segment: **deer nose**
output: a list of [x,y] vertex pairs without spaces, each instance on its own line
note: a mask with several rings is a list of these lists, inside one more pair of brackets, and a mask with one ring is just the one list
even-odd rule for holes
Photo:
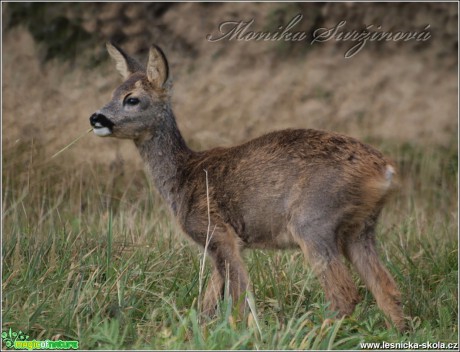
[[89,120],[92,127],[96,128],[100,128],[105,127],[112,128],[114,124],[113,122],[109,120],[106,116],[100,113],[95,113],[91,115]]

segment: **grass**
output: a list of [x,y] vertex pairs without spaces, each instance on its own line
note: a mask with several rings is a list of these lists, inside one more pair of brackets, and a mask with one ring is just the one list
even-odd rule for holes
[[[36,141],[32,144],[3,145],[2,222],[3,229],[2,262],[2,331],[21,330],[34,339],[78,340],[83,349],[358,349],[361,342],[437,342],[458,342],[458,328],[457,150],[406,145],[380,145],[387,154],[394,156],[401,171],[403,188],[385,209],[378,231],[380,255],[401,288],[410,331],[404,336],[386,327],[385,320],[370,294],[355,275],[363,300],[351,317],[338,320],[328,310],[323,293],[299,251],[254,251],[245,253],[254,293],[257,316],[244,321],[236,321],[228,300],[222,302],[218,318],[199,324],[197,313],[201,251],[184,239],[162,203],[150,186],[144,172],[86,164],[73,165],[68,154],[51,159],[43,153],[43,149]],[[204,282],[211,272],[207,266]]]

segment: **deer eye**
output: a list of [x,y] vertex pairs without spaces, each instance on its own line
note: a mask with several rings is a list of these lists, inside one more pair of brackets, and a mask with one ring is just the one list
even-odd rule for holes
[[124,104],[127,105],[133,106],[139,104],[139,102],[140,102],[138,98],[131,97],[127,97],[124,101]]

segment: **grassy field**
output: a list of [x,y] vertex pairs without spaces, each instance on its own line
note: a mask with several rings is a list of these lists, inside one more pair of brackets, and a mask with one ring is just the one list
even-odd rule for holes
[[2,262],[2,330],[21,330],[34,339],[78,340],[83,349],[359,349],[362,342],[458,342],[457,150],[409,145],[384,144],[380,141],[371,141],[396,160],[402,176],[402,189],[384,210],[378,231],[380,256],[395,278],[403,294],[403,304],[410,330],[405,336],[386,328],[385,319],[361,281],[355,276],[363,299],[352,316],[336,321],[327,309],[323,293],[299,251],[254,251],[245,253],[255,295],[256,318],[236,322],[227,301],[222,302],[219,317],[199,325],[197,314],[199,285],[208,278],[210,267],[206,266],[204,281],[199,277],[202,252],[184,238],[150,185],[143,171],[132,172],[122,163],[113,167],[71,163],[71,150],[51,160],[36,143],[3,145],[2,222],[3,229]]

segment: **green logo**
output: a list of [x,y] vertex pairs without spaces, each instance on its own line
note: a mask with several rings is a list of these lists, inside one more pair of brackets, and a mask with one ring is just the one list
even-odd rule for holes
[[8,349],[23,350],[59,350],[78,349],[78,341],[73,341],[71,340],[67,341],[59,340],[55,341],[49,340],[28,340],[29,336],[25,334],[21,331],[17,332],[13,331],[10,327],[9,331],[3,331],[1,335],[2,341]]

